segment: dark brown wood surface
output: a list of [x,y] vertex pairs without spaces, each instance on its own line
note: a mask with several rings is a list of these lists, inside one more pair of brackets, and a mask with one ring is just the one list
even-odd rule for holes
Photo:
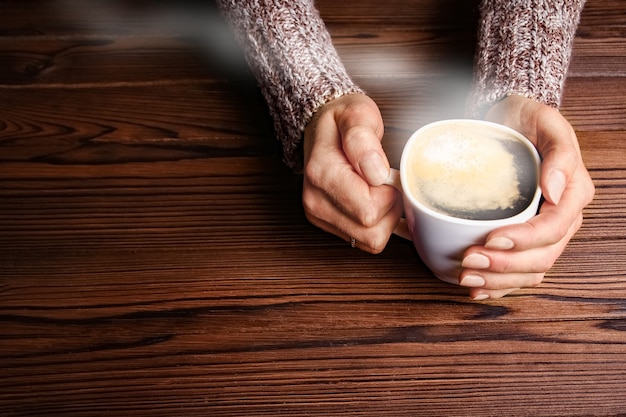
[[[621,0],[589,0],[581,21],[562,109],[577,131],[586,163],[597,188],[596,198],[585,211],[585,223],[540,287],[517,292],[499,301],[470,302],[464,289],[438,282],[423,266],[410,243],[394,237],[381,255],[368,255],[306,223],[300,203],[301,179],[282,166],[265,106],[230,37],[223,33],[211,2],[142,2],[62,0],[0,0],[0,415],[5,416],[405,416],[625,415],[626,407],[626,4]],[[438,118],[462,116],[474,48],[476,1],[405,0],[348,2],[321,0],[317,3],[350,73],[378,101],[386,122],[385,148],[396,164],[404,140],[417,126]]]

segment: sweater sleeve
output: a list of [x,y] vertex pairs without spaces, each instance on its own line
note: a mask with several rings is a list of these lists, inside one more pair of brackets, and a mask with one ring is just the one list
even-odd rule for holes
[[521,95],[538,101],[556,108],[560,106],[563,87],[569,65],[573,41],[585,0],[483,0],[481,4],[481,18],[479,24],[478,43],[474,71],[474,84],[468,100],[468,113],[474,117],[481,117],[492,104],[510,95]]
[[343,95],[362,91],[350,78],[340,59],[323,22],[312,0],[217,0],[217,4],[243,47],[252,70],[268,105],[276,133],[283,147],[284,159],[287,165],[296,171],[301,170],[303,161],[301,144],[303,131],[317,109],[327,102]]

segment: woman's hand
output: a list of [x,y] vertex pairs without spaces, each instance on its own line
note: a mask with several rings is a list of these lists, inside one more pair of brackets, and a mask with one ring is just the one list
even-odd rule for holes
[[380,253],[386,245],[402,213],[402,204],[398,192],[393,187],[381,186],[388,177],[390,170],[389,163],[381,145],[383,133],[383,122],[378,107],[368,96],[361,94],[352,94],[340,97],[328,103],[318,110],[305,129],[304,140],[304,164],[303,205],[308,220],[313,224],[350,242],[353,237],[358,248],[371,253]]
[[535,286],[541,283],[545,274],[553,265],[582,223],[582,210],[594,197],[594,186],[582,160],[577,138],[572,127],[557,110],[533,100],[519,96],[510,96],[492,107],[487,114],[486,119],[506,125],[519,131],[533,142],[543,157],[541,179],[541,186],[545,200],[540,209],[539,214],[524,224],[502,227],[489,234],[485,245],[471,247],[464,253],[463,270],[460,276],[460,284],[470,288],[470,296],[474,299],[499,298],[518,288]]

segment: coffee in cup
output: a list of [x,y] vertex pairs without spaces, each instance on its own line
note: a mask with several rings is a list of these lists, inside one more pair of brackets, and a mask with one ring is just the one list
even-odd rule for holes
[[415,141],[408,150],[406,170],[409,192],[419,201],[431,209],[446,215],[471,220],[494,220],[508,218],[520,213],[528,206],[536,190],[537,176],[533,155],[527,149],[527,145],[521,142],[517,136],[498,128],[482,124],[474,125],[459,121],[457,126],[453,123],[439,124],[423,130],[419,141]]

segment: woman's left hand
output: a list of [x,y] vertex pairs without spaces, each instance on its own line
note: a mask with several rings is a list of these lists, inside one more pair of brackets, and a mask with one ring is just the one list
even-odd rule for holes
[[534,143],[542,157],[541,186],[545,200],[536,216],[524,224],[502,227],[489,234],[485,246],[474,246],[466,250],[462,264],[463,269],[460,275],[460,285],[470,287],[470,297],[475,300],[483,300],[489,298],[499,298],[519,288],[538,286],[542,281],[545,274],[553,265],[582,223],[582,210],[594,197],[594,186],[582,159],[576,135],[570,124],[556,109],[521,96],[510,96],[493,106],[487,114],[486,119],[506,125],[522,133]]

